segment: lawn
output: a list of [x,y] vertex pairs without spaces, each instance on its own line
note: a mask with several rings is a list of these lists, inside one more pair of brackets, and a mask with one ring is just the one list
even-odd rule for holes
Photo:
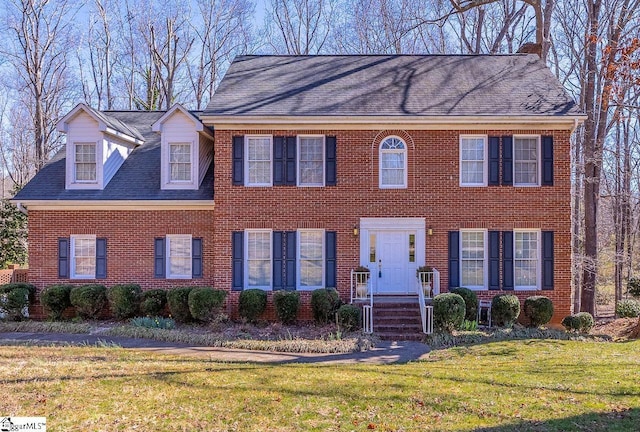
[[640,422],[640,341],[621,343],[529,340],[501,342],[432,352],[430,361],[388,366],[300,364],[272,365],[219,363],[197,358],[135,352],[119,348],[6,346],[0,349],[0,415],[46,416],[50,430],[83,430],[288,431],[309,430],[328,431],[349,430],[414,431],[418,430],[487,431],[529,430],[536,431],[636,431]]

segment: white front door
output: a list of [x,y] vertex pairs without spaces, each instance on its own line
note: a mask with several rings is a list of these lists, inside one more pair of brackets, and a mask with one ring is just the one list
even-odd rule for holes
[[407,294],[410,288],[408,279],[409,261],[409,234],[405,232],[383,231],[378,232],[374,232],[376,242],[378,273],[373,275],[378,277],[377,284],[377,292],[389,294]]

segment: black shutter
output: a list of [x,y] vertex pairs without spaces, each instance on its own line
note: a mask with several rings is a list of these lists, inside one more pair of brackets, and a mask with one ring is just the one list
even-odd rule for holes
[[449,288],[452,289],[460,286],[460,231],[450,231],[449,233],[448,256],[449,266],[448,270]]
[[273,276],[273,290],[280,290],[285,289],[285,267],[284,269],[285,261],[284,256],[285,252],[284,249],[285,233],[281,231],[273,231],[273,245],[272,262],[273,266],[272,270]]
[[244,185],[244,136],[234,136],[232,146],[232,157],[233,161],[232,166],[232,175],[233,185]]
[[203,278],[203,259],[202,242],[202,238],[192,238],[192,278]]
[[96,271],[95,275],[96,279],[103,279],[107,277],[107,238],[96,238]]
[[513,136],[502,136],[502,185],[513,185]]
[[291,137],[286,137],[285,154],[285,185],[296,186],[296,172],[297,164],[296,155],[297,145],[297,141],[295,136]]
[[58,278],[69,278],[70,270],[70,243],[69,238],[58,238]]
[[244,254],[243,250],[244,242],[244,233],[241,231],[232,233],[232,290],[241,291],[244,286]]
[[489,231],[488,234],[489,267],[488,280],[489,278],[489,290],[498,290],[500,287],[500,231]]
[[285,232],[285,252],[284,256],[285,260],[285,279],[284,288],[287,290],[296,290],[296,286],[297,282],[296,277],[296,270],[297,262],[296,264],[297,250],[297,233],[294,231]]
[[503,290],[514,290],[514,235],[512,231],[505,231],[502,233],[503,239]]
[[273,185],[285,185],[285,154],[286,150],[285,139],[284,137],[273,137]]
[[553,136],[542,136],[542,186],[553,186],[554,181],[553,156]]
[[500,137],[488,137],[488,166],[489,170],[488,175],[488,185],[500,185]]
[[327,136],[326,138],[325,145],[326,149],[325,150],[325,182],[326,186],[335,186],[337,183],[337,142],[335,136]]
[[154,278],[164,278],[166,269],[165,260],[165,238],[164,237],[160,238],[154,238]]
[[325,284],[327,288],[337,288],[337,233],[334,231],[326,231],[325,236]]
[[554,288],[554,231],[542,231],[542,290],[553,290]]

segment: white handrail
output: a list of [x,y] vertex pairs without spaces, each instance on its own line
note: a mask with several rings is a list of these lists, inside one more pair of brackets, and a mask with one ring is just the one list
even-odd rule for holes
[[421,314],[423,333],[430,334],[433,332],[433,306],[426,306],[426,298],[431,299],[440,293],[440,274],[438,270],[432,269],[431,271],[425,272],[418,272],[416,280],[416,290],[418,294],[419,305]]
[[363,321],[363,331],[366,333],[373,333],[373,305],[374,299],[372,287],[372,282],[370,276],[370,272],[360,272],[353,270],[351,272],[351,304],[356,300],[369,300],[369,305],[363,305],[362,315]]
[[421,316],[422,329],[425,334],[427,329],[426,316],[426,306],[424,292],[420,278],[421,277],[416,277],[416,289],[418,296],[419,305]]

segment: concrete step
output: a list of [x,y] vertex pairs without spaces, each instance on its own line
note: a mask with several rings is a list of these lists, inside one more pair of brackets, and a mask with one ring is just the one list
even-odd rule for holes
[[382,340],[397,341],[412,341],[419,342],[423,341],[425,335],[422,333],[390,333],[392,332],[382,334],[375,332]]

